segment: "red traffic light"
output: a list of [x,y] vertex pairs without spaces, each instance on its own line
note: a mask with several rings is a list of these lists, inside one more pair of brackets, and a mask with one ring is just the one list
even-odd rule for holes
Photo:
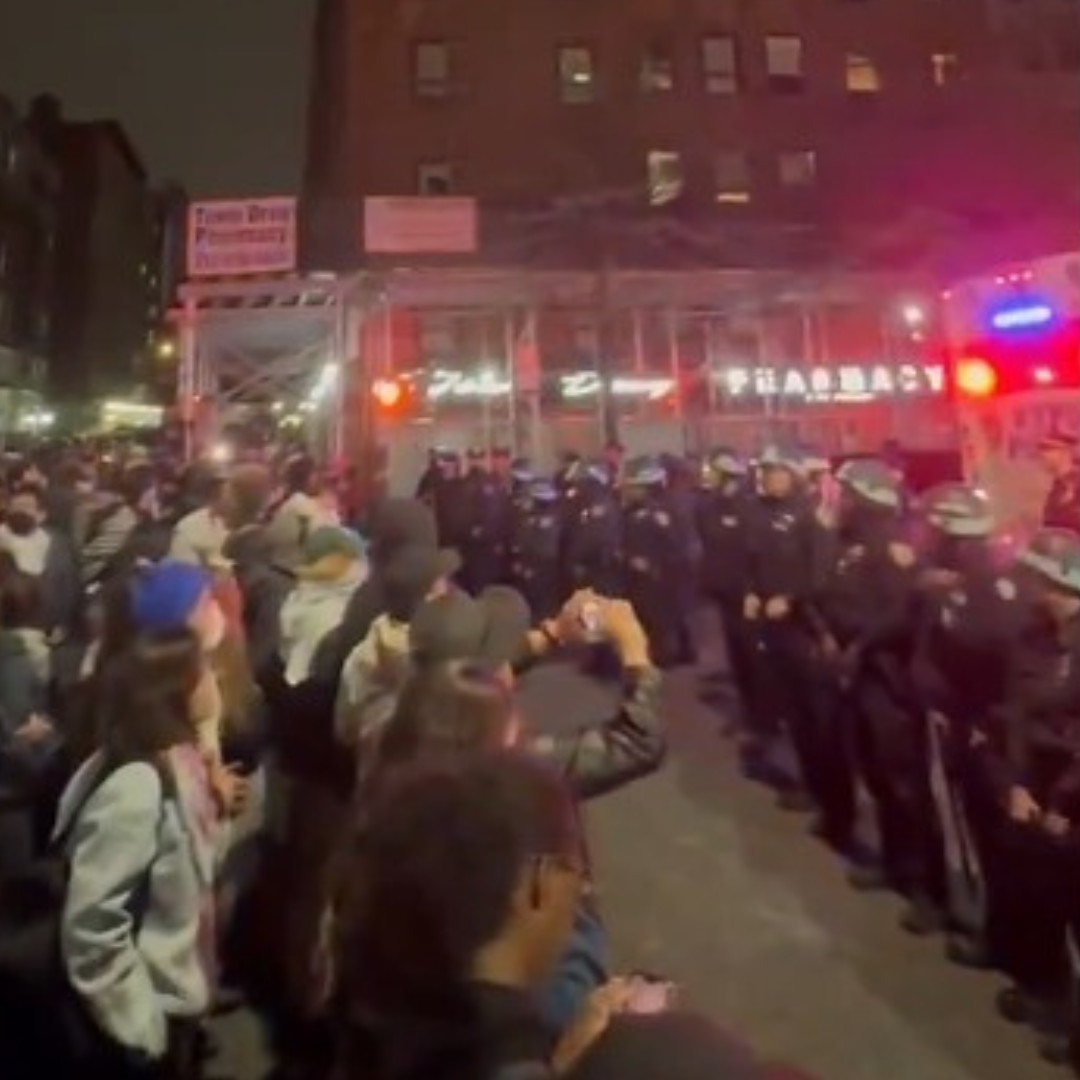
[[373,396],[380,407],[387,410],[392,410],[399,406],[404,399],[405,393],[401,382],[395,379],[381,378],[374,381],[372,388]]
[[982,357],[973,356],[960,358],[956,363],[954,371],[954,381],[957,391],[964,396],[972,398],[984,398],[992,396],[997,390],[999,380],[996,368],[988,361]]

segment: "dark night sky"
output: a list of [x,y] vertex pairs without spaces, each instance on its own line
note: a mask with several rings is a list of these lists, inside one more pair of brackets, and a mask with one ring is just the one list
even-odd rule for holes
[[60,96],[70,119],[116,118],[124,124],[154,179],[176,178],[194,194],[211,195],[289,193],[297,189],[301,166],[311,37],[309,31],[316,0],[0,0],[0,90],[22,107],[36,92],[49,91]]

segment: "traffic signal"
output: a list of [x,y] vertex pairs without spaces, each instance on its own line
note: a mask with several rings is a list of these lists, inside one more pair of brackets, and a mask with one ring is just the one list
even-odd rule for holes
[[392,411],[400,404],[404,396],[404,390],[400,381],[396,379],[380,378],[373,383],[372,392],[379,407],[384,410]]
[[1039,389],[1062,389],[1080,386],[1080,323],[1076,319],[1041,327],[1011,326],[969,343],[955,354],[951,365],[953,390],[960,396],[975,399]]
[[394,419],[403,417],[416,411],[417,399],[416,388],[412,381],[396,377],[379,377],[372,382],[371,389],[376,415],[386,419]]
[[986,398],[992,396],[997,391],[999,382],[998,374],[994,365],[981,356],[964,356],[957,361],[954,368],[954,385],[958,393],[969,398]]

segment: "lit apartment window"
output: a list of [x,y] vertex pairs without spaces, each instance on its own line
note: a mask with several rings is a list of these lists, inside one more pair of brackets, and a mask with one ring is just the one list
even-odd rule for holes
[[807,187],[813,185],[816,179],[817,171],[817,159],[816,154],[813,150],[782,151],[778,157],[778,172],[780,183],[787,188]]
[[766,64],[770,89],[783,93],[796,93],[802,90],[804,82],[803,59],[803,42],[800,36],[792,35],[768,35],[766,39]]
[[931,55],[931,70],[933,82],[936,86],[941,87],[952,81],[957,76],[959,61],[957,54],[950,52],[936,52]]
[[701,51],[705,89],[708,94],[724,95],[737,93],[739,80],[736,40],[732,35],[707,36],[702,40]]
[[654,45],[645,51],[642,60],[640,79],[642,92],[648,94],[670,92],[674,87],[674,63],[669,51],[662,46]]
[[682,194],[684,180],[681,159],[677,152],[664,150],[653,150],[647,154],[647,178],[650,205],[659,206],[667,204],[678,198]]
[[448,95],[450,88],[450,50],[448,44],[443,41],[416,42],[414,54],[414,84],[415,92],[418,97],[431,99],[444,98]]
[[871,95],[879,93],[882,87],[881,77],[877,67],[871,59],[861,54],[847,54],[846,61],[846,87],[848,92],[853,95]]
[[564,103],[573,104],[589,103],[595,99],[595,76],[592,50],[586,46],[561,46],[558,51],[558,71],[561,99]]
[[420,163],[417,173],[417,190],[420,195],[432,197],[445,196],[451,194],[453,190],[453,166],[448,162],[444,161]]
[[749,169],[747,155],[741,151],[722,151],[714,157],[714,182],[715,198],[718,203],[737,204],[749,203],[751,197]]

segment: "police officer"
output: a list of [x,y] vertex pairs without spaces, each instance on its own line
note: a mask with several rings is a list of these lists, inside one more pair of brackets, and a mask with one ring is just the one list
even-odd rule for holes
[[911,900],[910,914],[928,923],[940,915],[945,879],[930,787],[923,714],[910,691],[909,662],[916,625],[917,558],[903,519],[904,494],[896,472],[880,459],[856,459],[845,464],[836,475],[842,491],[838,527],[838,558],[822,601],[829,634],[824,640],[824,654],[832,659],[847,701],[854,764],[874,800],[880,841],[880,862],[855,865],[848,876],[853,885],[865,889],[891,886]]
[[433,477],[431,489],[431,499],[436,520],[440,542],[445,547],[456,548],[460,551],[466,535],[468,523],[466,516],[467,506],[464,499],[465,479],[462,473],[462,461],[459,452],[449,449],[440,449],[437,454],[436,460],[437,470]]
[[751,690],[752,644],[744,622],[742,604],[748,557],[745,534],[747,510],[750,498],[746,483],[747,465],[733,449],[720,447],[712,451],[705,460],[702,473],[702,487],[698,502],[697,525],[702,547],[702,584],[705,595],[718,607],[730,674],[738,695],[741,709],[747,709]]
[[567,597],[578,589],[591,588],[606,596],[622,596],[621,553],[621,512],[603,467],[578,460],[566,467],[562,478],[564,526],[563,539],[563,563],[566,575],[562,593]]
[[[956,930],[950,937],[946,955],[964,966],[989,967],[999,922],[990,881],[996,869],[993,854],[994,832],[1000,813],[996,804],[987,805],[981,750],[988,740],[992,719],[999,714],[1006,692],[1006,676],[1014,643],[1026,608],[1010,568],[993,539],[994,519],[985,493],[961,483],[944,483],[923,494],[918,508],[929,531],[922,552],[919,626],[912,664],[912,682],[928,721],[926,729],[932,772],[939,779],[934,791],[943,849],[940,859],[948,865],[953,886],[948,910]],[[908,931],[924,933],[940,926],[940,916],[912,909],[903,922]],[[977,913],[980,876],[987,883],[985,909],[980,922]]]
[[627,463],[624,480],[623,548],[625,592],[649,637],[653,657],[659,666],[674,666],[684,660],[683,641],[688,633],[680,583],[687,576],[686,561],[687,543],[666,497],[667,472],[661,462],[651,457],[639,457]]
[[675,538],[683,545],[681,571],[674,582],[674,601],[676,605],[677,663],[691,666],[697,662],[697,654],[691,628],[691,615],[699,597],[702,547],[696,519],[697,495],[694,478],[695,474],[688,460],[676,455],[665,454],[660,457],[666,476],[665,493],[662,501],[673,520]]
[[560,570],[559,563],[562,544],[562,524],[558,491],[551,480],[536,477],[519,491],[513,506],[510,545],[511,582],[529,602],[534,622],[553,617],[561,609]]
[[1077,436],[1056,428],[1040,441],[1038,449],[1040,459],[1052,481],[1043,510],[1043,523],[1045,527],[1062,528],[1080,532],[1080,469],[1077,464]]
[[[774,446],[766,448],[758,463],[759,496],[750,504],[746,529],[747,571],[743,594],[743,617],[752,642],[752,687],[749,713],[750,727],[742,747],[744,768],[748,774],[779,786],[781,806],[794,810],[809,810],[814,807],[806,792],[807,773],[813,771],[813,753],[805,738],[810,729],[804,691],[813,642],[807,608],[816,584],[817,538],[815,521],[803,489],[800,456],[792,450]],[[780,748],[779,739],[785,725],[790,733],[801,775],[795,778],[783,770],[775,755]]]
[[820,508],[827,508],[832,479],[831,462],[825,454],[813,447],[805,447],[801,449],[802,466],[806,479],[807,496],[816,510]]
[[506,514],[503,507],[504,494],[496,480],[485,468],[485,452],[478,448],[471,448],[467,454],[468,470],[462,482],[461,491],[464,532],[458,545],[462,560],[461,581],[464,587],[475,595],[503,579],[503,559],[506,549]]
[[995,958],[1015,983],[998,997],[998,1009],[1006,1019],[1031,1023],[1042,1036],[1042,1055],[1057,1062],[1067,1061],[1070,977],[1066,938],[1068,925],[1078,925],[1078,840],[1080,836],[1080,536],[1068,530],[1046,529],[1038,531],[1018,560],[1032,581],[1037,618],[1026,626],[1014,651],[1001,726],[991,734],[986,751],[1002,815],[998,854],[1004,868],[994,881],[1003,930]]

